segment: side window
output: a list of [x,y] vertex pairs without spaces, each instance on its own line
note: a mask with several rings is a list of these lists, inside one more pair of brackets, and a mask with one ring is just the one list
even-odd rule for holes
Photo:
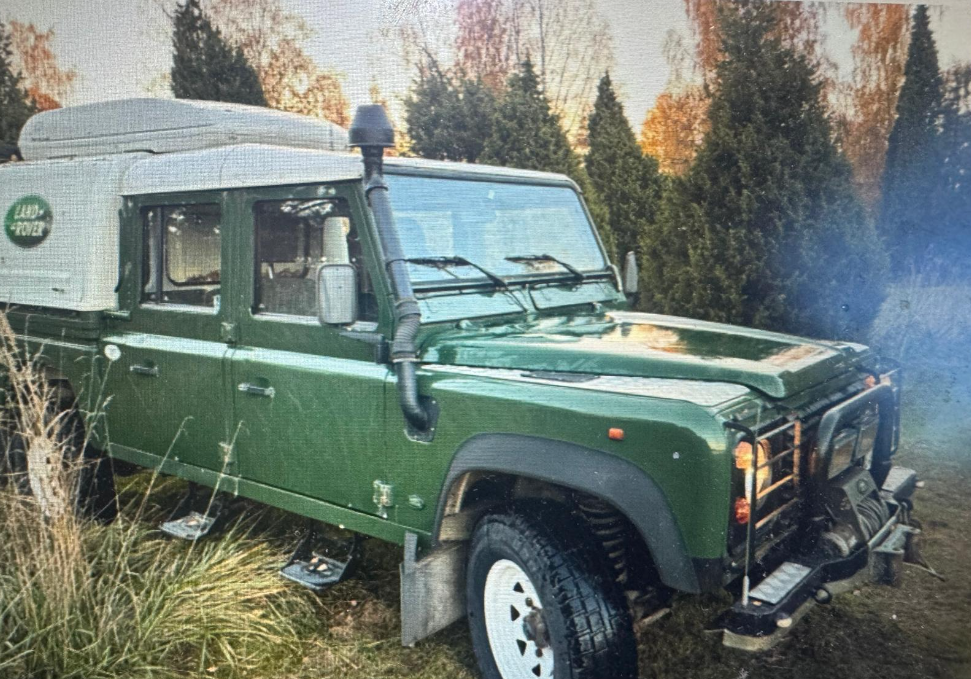
[[217,204],[149,207],[143,211],[144,225],[143,291],[142,303],[181,305],[218,309],[220,300],[221,253],[220,209]]
[[256,235],[256,269],[254,299],[254,314],[268,313],[301,316],[316,316],[316,278],[319,265],[327,263],[350,263],[356,267],[359,285],[359,319],[366,321],[377,320],[377,305],[364,260],[362,247],[351,221],[347,204],[341,199],[313,200],[260,201],[254,208]]

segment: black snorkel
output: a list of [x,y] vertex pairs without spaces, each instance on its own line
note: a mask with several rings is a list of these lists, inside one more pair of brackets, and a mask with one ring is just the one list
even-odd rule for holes
[[365,171],[365,191],[377,229],[384,256],[384,264],[390,280],[395,306],[395,332],[391,347],[391,360],[397,377],[400,406],[407,421],[415,430],[426,431],[430,423],[429,413],[420,401],[416,377],[417,349],[415,342],[421,323],[420,311],[407,270],[407,266],[388,197],[388,188],[383,175],[383,154],[385,148],[394,147],[394,131],[382,106],[378,105],[359,106],[349,132],[350,145],[361,149]]

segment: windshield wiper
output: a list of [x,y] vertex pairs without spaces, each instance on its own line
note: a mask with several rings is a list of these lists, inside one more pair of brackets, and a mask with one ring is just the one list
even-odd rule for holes
[[574,266],[558,258],[548,254],[538,254],[534,255],[525,255],[509,256],[504,259],[515,263],[536,262],[540,262],[544,261],[553,262],[559,265],[579,280],[583,282],[588,276]]
[[513,299],[513,300],[524,312],[529,313],[528,307],[519,299],[505,280],[498,275],[462,256],[435,256],[407,258],[403,261],[414,264],[431,266],[441,268],[449,266],[469,266],[479,271],[498,288]]
[[448,266],[469,266],[479,271],[497,287],[505,289],[509,289],[508,283],[498,275],[483,267],[461,256],[428,256],[426,257],[420,257],[406,258],[405,261],[409,263],[431,266],[441,268]]

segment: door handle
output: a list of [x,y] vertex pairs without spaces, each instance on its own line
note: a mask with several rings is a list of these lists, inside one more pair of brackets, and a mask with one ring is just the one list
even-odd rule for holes
[[159,368],[155,365],[132,364],[129,369],[131,373],[152,377],[157,377],[159,374]]
[[265,387],[245,382],[238,385],[238,390],[245,393],[253,395],[272,399],[275,395],[275,389],[271,386]]

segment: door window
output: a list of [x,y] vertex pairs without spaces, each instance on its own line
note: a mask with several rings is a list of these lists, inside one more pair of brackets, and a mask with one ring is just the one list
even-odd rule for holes
[[144,246],[142,303],[195,306],[218,310],[220,297],[221,271],[221,244],[220,211],[218,204],[201,204],[197,205],[147,207],[144,212]]
[[350,263],[357,271],[359,290],[359,320],[371,321],[377,318],[376,301],[364,261],[362,245],[350,219],[346,201],[332,199],[261,201],[254,206],[256,233],[256,269],[253,313],[301,316],[317,316],[316,277],[320,265],[331,263]]

